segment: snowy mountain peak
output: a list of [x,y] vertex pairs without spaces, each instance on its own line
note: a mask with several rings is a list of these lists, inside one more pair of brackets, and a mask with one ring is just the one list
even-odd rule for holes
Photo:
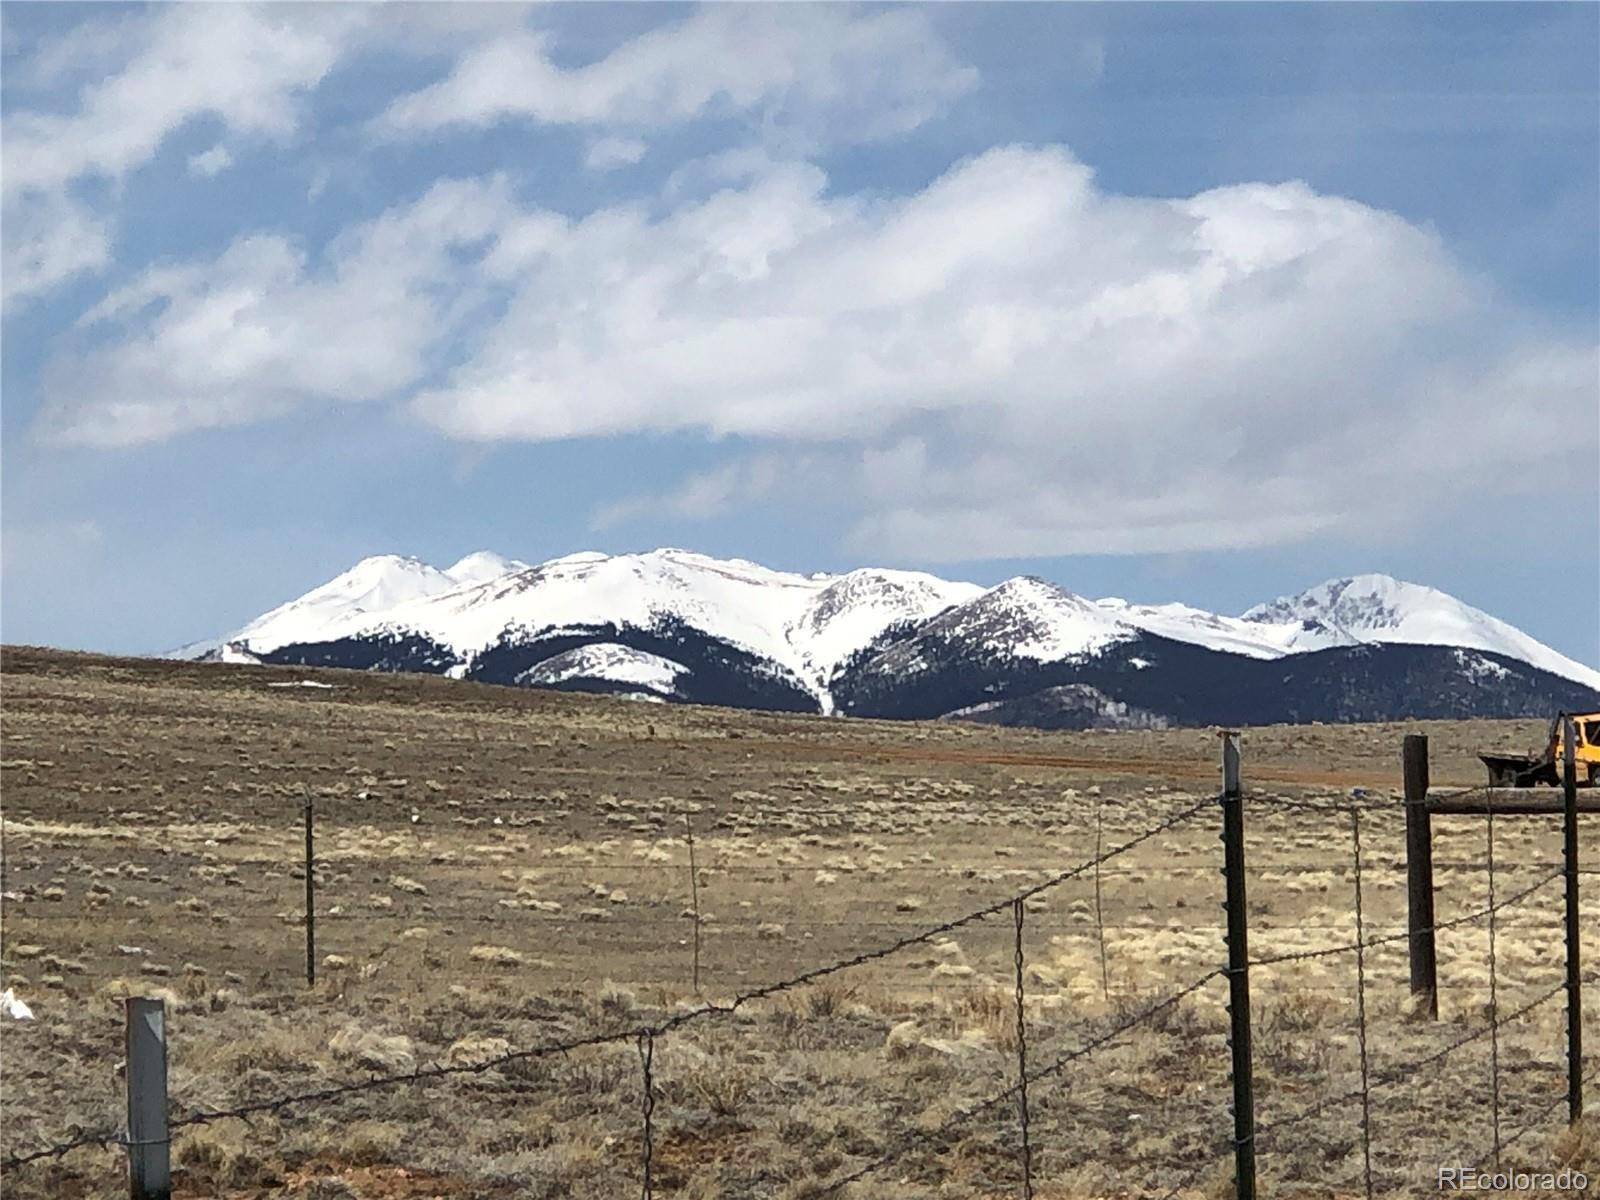
[[988,594],[995,597],[1007,597],[1030,603],[1065,603],[1088,606],[1089,602],[1077,594],[1062,586],[1034,575],[1019,575],[1007,579],[990,589]]
[[[243,654],[270,656],[291,645],[332,645],[348,639],[423,645],[430,659],[464,671],[496,647],[599,637],[606,628],[638,634],[638,653],[657,653],[675,637],[706,636],[761,663],[770,677],[813,697],[824,712],[830,710],[836,677],[863,651],[883,645],[886,635],[966,641],[976,653],[1043,662],[1074,660],[1144,633],[1248,658],[1275,659],[1304,652],[1377,643],[1439,645],[1503,655],[1600,690],[1600,671],[1567,658],[1516,629],[1438,590],[1380,575],[1347,576],[1253,608],[1239,617],[1218,615],[1180,603],[1136,604],[1120,598],[1092,601],[1035,576],[1017,576],[989,589],[911,571],[865,568],[841,574],[783,572],[743,559],[720,559],[675,547],[630,554],[574,553],[532,567],[489,551],[476,551],[443,571],[415,558],[391,554],[368,557],[334,578],[218,640],[185,646],[179,656],[217,656],[226,641]],[[641,661],[614,651],[559,663],[637,685]]]
[[1508,624],[1437,589],[1379,574],[1365,574],[1326,581],[1301,593],[1250,608],[1240,620],[1259,626],[1276,627],[1275,641],[1288,653],[1369,642],[1450,646],[1500,653],[1593,687],[1600,687],[1600,672],[1568,658]]
[[1270,603],[1256,606],[1243,614],[1243,619],[1256,622],[1275,623],[1291,620],[1312,620],[1359,629],[1396,628],[1409,618],[1444,609],[1453,609],[1484,616],[1437,589],[1398,580],[1382,574],[1365,574],[1326,581],[1295,596],[1282,597]]
[[866,567],[837,576],[807,575],[807,581],[819,587],[787,631],[788,640],[798,651],[815,679],[824,684],[854,652],[869,645],[894,626],[923,621],[948,608],[983,593],[977,585],[949,582],[928,574]]
[[469,585],[489,582],[508,574],[527,569],[528,564],[502,556],[492,551],[481,550],[466,555],[443,572],[460,585]]
[[365,611],[376,611],[447,590],[456,583],[449,575],[414,557],[387,554],[365,558],[350,569],[292,603],[299,605],[316,605],[326,602],[340,603]]
[[455,589],[459,584],[447,574],[414,557],[388,554],[366,557],[345,572],[296,599],[267,612],[225,639],[238,644],[241,652],[256,653],[292,643],[318,641],[340,636],[387,612]]
[[996,652],[1004,651],[1018,657],[1047,661],[1094,652],[1113,642],[1135,636],[1136,630],[1078,595],[1036,576],[1018,576],[1007,580],[954,609],[934,623],[947,627],[942,632],[980,641]]

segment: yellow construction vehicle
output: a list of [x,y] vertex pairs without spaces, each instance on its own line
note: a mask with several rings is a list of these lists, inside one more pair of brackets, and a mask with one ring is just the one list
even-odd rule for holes
[[1488,769],[1490,786],[1507,787],[1559,786],[1562,780],[1564,767],[1563,720],[1570,716],[1575,728],[1574,762],[1578,786],[1600,786],[1600,713],[1561,713],[1552,721],[1548,736],[1540,752],[1523,756],[1479,755]]

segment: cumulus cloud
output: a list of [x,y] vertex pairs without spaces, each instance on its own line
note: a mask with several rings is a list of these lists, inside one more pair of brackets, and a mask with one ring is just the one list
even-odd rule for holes
[[[862,554],[924,560],[1203,549],[1284,543],[1388,513],[1422,514],[1484,487],[1549,486],[1593,467],[1599,357],[1592,337],[1541,328],[1460,266],[1436,235],[1395,215],[1295,183],[1240,185],[1159,201],[1110,193],[1064,148],[1011,146],[959,163],[914,195],[838,194],[818,167],[753,156],[677,205],[621,205],[575,219],[521,204],[497,181],[460,182],[345,235],[319,264],[279,238],[244,239],[218,261],[153,271],[92,314],[113,336],[91,353],[59,360],[50,380],[55,435],[108,444],[161,438],[186,428],[251,420],[295,405],[404,395],[414,416],[465,443],[677,432],[740,439],[754,450],[661,495],[620,500],[594,515],[605,526],[662,513],[689,520],[812,488],[857,517],[848,535]],[[462,361],[445,367],[431,349],[471,328]],[[1509,443],[1521,445],[1516,475],[1501,469]],[[1562,438],[1528,438],[1532,428],[1563,428]]]
[[683,20],[642,34],[595,62],[569,69],[554,62],[552,36],[534,30],[487,40],[462,56],[445,79],[394,101],[374,125],[384,136],[405,137],[455,126],[486,126],[510,119],[567,125],[614,125],[650,129],[728,113],[756,113],[818,132],[825,123],[831,136],[852,141],[873,139],[917,127],[976,85],[976,70],[957,62],[921,13],[911,10],[870,13],[842,6],[711,4]]
[[[862,551],[921,559],[1246,546],[1294,540],[1384,506],[1415,511],[1484,486],[1513,425],[1555,421],[1576,435],[1531,449],[1547,473],[1568,470],[1595,450],[1596,346],[1531,327],[1457,264],[1437,236],[1394,215],[1296,184],[1233,186],[1170,201],[1121,196],[1099,189],[1090,170],[1061,148],[1007,147],[958,165],[917,194],[891,200],[831,194],[816,167],[780,164],[659,218],[622,207],[553,229],[520,265],[522,284],[471,360],[413,402],[416,413],[456,438],[486,441],[685,431],[822,447],[831,485],[857,497],[862,515],[853,535]],[[738,472],[686,485],[685,497],[724,492]],[[612,522],[630,511],[625,502],[601,515]]]
[[505,180],[441,181],[420,198],[343,233],[317,261],[290,238],[263,234],[239,238],[214,260],[152,268],[106,298],[80,320],[80,337],[104,339],[97,347],[59,352],[46,367],[42,431],[57,442],[107,446],[143,444],[195,429],[245,424],[280,415],[304,404],[362,403],[394,394],[412,385],[428,369],[434,351],[456,333],[484,291],[482,261],[497,245],[498,230],[517,228]]

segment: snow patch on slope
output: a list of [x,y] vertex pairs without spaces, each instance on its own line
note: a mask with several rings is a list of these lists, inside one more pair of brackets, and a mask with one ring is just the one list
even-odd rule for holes
[[250,652],[244,643],[231,641],[224,643],[217,652],[217,661],[227,664],[243,665],[248,664],[261,664],[261,659]]
[[575,648],[545,660],[516,676],[517,683],[535,686],[550,686],[578,678],[599,679],[651,689],[656,692],[669,695],[675,693],[677,680],[686,673],[686,668],[671,660],[616,643],[596,643]]
[[1096,607],[1123,623],[1159,636],[1220,651],[1267,659],[1282,656],[1286,651],[1272,628],[1240,618],[1214,614],[1180,603],[1153,605],[1133,605],[1120,597],[1095,601]]

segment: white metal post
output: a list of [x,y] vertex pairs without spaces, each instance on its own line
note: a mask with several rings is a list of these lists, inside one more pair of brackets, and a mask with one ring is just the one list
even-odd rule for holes
[[128,1107],[127,1142],[130,1200],[171,1200],[170,1153],[167,1106],[167,1062],[164,1002],[160,999],[129,997],[126,1002],[126,1074]]

